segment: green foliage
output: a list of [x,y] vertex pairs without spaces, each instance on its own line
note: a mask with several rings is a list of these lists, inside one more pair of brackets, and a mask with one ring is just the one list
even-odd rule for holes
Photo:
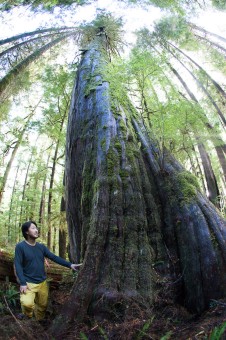
[[[0,0],[0,10],[4,11],[8,11],[15,7],[20,6],[30,6],[34,10],[39,10],[39,9],[48,11],[52,11],[55,7],[59,7],[63,8],[68,7],[74,4],[81,6],[90,3],[90,0],[12,0],[8,1],[4,0]],[[197,1],[193,0],[189,1],[183,0],[121,0],[125,2],[125,1],[129,4],[139,4],[143,6],[152,5],[162,9],[166,9],[171,11],[175,13],[175,11],[178,13],[183,14],[186,8],[193,10],[198,7]],[[225,4],[224,0],[212,0],[212,4],[214,8],[221,9],[225,9]]]
[[130,81],[131,77],[130,77],[128,65],[125,61],[120,58],[115,58],[112,62],[107,64],[104,70],[104,79],[109,82],[110,88],[111,98],[112,102],[111,105],[114,115],[117,116],[118,111],[116,103],[120,103],[121,105],[125,104],[128,100],[127,86]]
[[142,5],[149,4],[150,4],[163,9],[170,9],[175,8],[173,9],[177,10],[181,9],[180,4],[181,4],[185,1],[177,0],[142,0],[129,0],[129,2],[134,3],[138,3]]
[[98,329],[101,335],[104,340],[108,340],[108,337],[106,333],[103,328],[99,326]]
[[56,7],[66,7],[72,5],[72,4],[83,5],[89,2],[90,1],[84,0],[15,0],[7,1],[1,0],[0,3],[0,10],[5,11],[11,10],[13,8],[19,6],[27,6],[29,5],[34,10],[39,8],[43,10],[48,10],[46,11],[52,10]]
[[172,332],[173,331],[168,331],[170,332],[167,332],[164,336],[159,339],[161,340],[167,340],[171,338]]
[[139,332],[136,338],[136,340],[139,340],[144,339],[142,338],[148,335],[147,332],[151,326],[152,323],[154,319],[154,315],[151,319],[145,322],[142,328]]
[[211,48],[209,48],[209,44],[200,44],[202,43],[198,44],[203,47],[202,48],[205,52],[206,57],[207,55],[207,60],[212,63],[215,67],[217,69],[225,75],[226,75],[226,71],[225,56],[218,50]]
[[214,328],[210,335],[208,339],[211,340],[219,340],[223,339],[223,335],[225,334],[226,330],[226,322],[223,322],[222,324]]
[[[17,289],[10,283],[5,282],[7,283],[3,285],[2,286],[0,290],[0,314],[5,313],[7,310],[9,305],[9,307],[16,307],[17,304],[19,300],[19,294],[18,289]],[[7,303],[8,305],[7,307]]]
[[6,100],[2,102],[0,108],[0,122],[4,121],[6,119],[11,107],[11,102],[8,100]]
[[[182,15],[184,15],[186,11],[194,11],[197,9],[199,9],[200,3],[195,0],[189,0],[191,1],[183,0],[128,0],[129,3],[135,4],[139,4],[143,6],[150,5],[152,5],[159,8],[167,10],[175,14],[176,13]],[[205,4],[203,4],[204,6],[205,8]]]
[[[56,65],[52,66],[47,66],[44,71],[39,78],[42,82],[44,94],[43,99],[44,103],[45,101],[43,112],[43,117],[42,121],[39,126],[40,132],[45,134],[55,141],[60,140],[62,146],[65,140],[65,131],[62,127],[62,122],[64,127],[66,122],[66,115],[68,111],[69,107],[69,93],[71,93],[72,88],[75,75],[75,70],[68,67],[64,67],[61,65]],[[48,126],[48,129],[45,127]]]
[[80,28],[81,34],[80,45],[85,48],[98,36],[101,36],[101,33],[103,33],[103,38],[99,40],[104,48],[110,53],[117,54],[119,48],[123,46],[122,29],[122,18],[117,19],[113,17],[110,13],[106,13],[105,11],[101,11],[97,16],[95,20],[94,20],[89,24],[81,25]]
[[156,34],[158,38],[163,38],[166,40],[170,39],[178,43],[182,46],[190,47],[188,48],[190,49],[194,48],[192,47],[198,48],[198,44],[196,43],[192,33],[186,21],[186,18],[182,16],[177,16],[173,15],[175,16],[166,16],[164,17],[155,24],[155,34]]
[[80,340],[88,340],[88,337],[82,332],[80,332]]
[[226,4],[225,0],[211,0],[213,7],[214,7],[220,10],[226,10]]

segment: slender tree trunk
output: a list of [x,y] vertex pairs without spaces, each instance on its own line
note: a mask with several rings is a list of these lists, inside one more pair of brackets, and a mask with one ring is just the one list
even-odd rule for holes
[[[208,153],[207,153],[204,145],[200,140],[199,135],[198,137],[196,132],[195,137],[197,141],[197,144],[201,159],[207,185],[208,192],[208,196],[212,203],[219,207],[219,190],[217,182],[211,163]],[[174,73],[183,86],[187,92],[191,99],[199,105],[197,98],[195,96],[189,88],[178,72],[169,64],[168,64],[173,73]]]
[[12,51],[17,51],[17,49],[27,45],[28,44],[34,41],[39,40],[46,39],[44,38],[54,37],[62,33],[60,32],[58,33],[53,33],[41,36],[36,37],[22,42],[14,45],[8,48],[0,53],[0,57],[2,57]]
[[[55,150],[53,159],[52,168],[50,179],[49,193],[48,198],[48,209],[47,207],[48,213],[48,232],[47,243],[49,248],[51,248],[52,234],[52,225],[51,221],[52,207],[52,197],[53,197],[52,193],[54,181],[55,172],[56,168],[58,152],[60,141],[60,139],[58,139]],[[61,134],[65,120],[67,112],[66,110],[65,110],[62,118],[59,132],[59,136]]]
[[195,34],[195,37],[198,39],[202,40],[206,43],[207,43],[214,48],[221,51],[222,52],[226,53],[226,49],[222,46],[212,41],[208,40],[208,39],[197,34]]
[[58,140],[57,145],[55,151],[52,165],[52,169],[50,177],[50,181],[48,198],[47,209],[47,223],[48,227],[47,240],[47,245],[51,250],[52,242],[52,223],[51,219],[52,211],[52,200],[53,194],[52,194],[54,179],[56,163],[58,148],[59,142]]
[[13,238],[12,231],[14,231],[14,236],[16,236],[16,225],[13,226],[12,223],[12,215],[16,214],[15,213],[12,208],[13,208],[14,194],[15,196],[16,189],[17,179],[20,166],[21,165],[18,165],[16,171],[14,181],[13,187],[11,195],[9,210],[8,230],[8,242],[11,243]]
[[[33,194],[30,200],[29,213],[29,220],[34,220],[35,218],[36,213],[37,215],[37,209],[36,211],[37,205],[37,199],[36,194],[34,196]],[[36,193],[38,188],[38,178],[36,174],[34,177],[34,180],[32,184],[32,190]]]
[[221,146],[215,146],[215,149],[217,153],[219,161],[221,165],[223,171],[223,175],[225,179],[226,182],[226,153],[223,147],[223,145],[219,145]]
[[60,28],[55,28],[43,29],[39,29],[35,31],[31,32],[28,32],[11,37],[6,39],[0,40],[0,45],[1,45],[12,42],[17,40],[22,39],[28,36],[33,36],[41,33],[52,32],[58,32],[66,30],[73,30],[76,28],[72,27],[64,27]]
[[204,33],[205,34],[210,35],[217,38],[218,39],[224,42],[226,42],[226,38],[218,35],[214,33],[210,32],[206,30],[201,27],[198,26],[194,24],[189,22],[189,24],[191,27],[192,28],[200,31]]
[[24,218],[24,209],[25,197],[28,180],[28,177],[29,173],[32,160],[33,154],[34,153],[32,153],[29,160],[27,168],[25,177],[23,186],[22,197],[21,201],[20,214],[19,223],[21,224]]
[[226,124],[226,120],[223,113],[219,107],[216,102],[211,95],[206,89],[202,83],[199,80],[186,66],[180,59],[178,59],[176,55],[166,46],[165,47],[170,54],[174,56],[173,57],[177,59],[180,64],[184,67],[196,82],[199,87],[201,88],[217,111],[223,126],[225,129]]
[[[24,127],[20,133],[19,137],[14,147],[8,163],[6,167],[6,169],[3,177],[1,186],[0,191],[0,205],[2,201],[3,195],[7,181],[11,168],[12,165],[15,157],[20,145],[23,138],[25,132],[27,128],[27,126],[31,118],[31,115],[30,115]],[[32,114],[33,116],[33,113]]]
[[3,196],[5,189],[5,188],[7,181],[11,168],[14,159],[20,144],[19,140],[18,140],[14,148],[10,157],[10,159],[6,167],[2,181],[0,191],[0,205],[2,202]]
[[180,49],[171,43],[168,42],[168,44],[174,48],[174,49],[178,51],[194,64],[198,69],[202,71],[202,73],[206,75],[207,79],[213,84],[218,92],[219,93],[226,99],[226,93],[220,85],[220,84],[215,81],[202,67],[189,56],[186,54]]
[[41,226],[41,230],[40,232],[42,237],[44,236],[44,232],[43,228],[45,219],[45,193],[46,189],[47,171],[49,165],[50,155],[51,154],[49,154],[46,165],[46,170],[43,181],[41,195],[39,210],[39,220],[38,218],[39,223]]
[[[204,121],[203,124],[205,125],[207,129],[210,133],[210,138],[213,144],[215,149],[221,166],[223,171],[223,175],[226,180],[226,158],[225,160],[226,152],[226,146],[222,139],[218,136],[217,137],[213,137],[213,131],[214,129],[209,122]],[[175,75],[181,83],[185,89],[191,99],[201,107],[197,99],[186,83],[174,67],[169,63],[167,63],[167,64],[171,70]],[[151,45],[155,51],[159,54],[159,51],[154,47],[156,46]],[[205,120],[207,120],[207,118],[205,115]]]
[[0,94],[2,95],[7,88],[11,81],[27,67],[34,61],[40,57],[43,53],[55,45],[59,43],[59,42],[73,34],[74,33],[67,33],[67,34],[60,36],[62,37],[57,38],[52,41],[48,43],[31,54],[14,67],[0,82]]
[[[210,137],[215,149],[220,163],[223,171],[223,174],[226,180],[226,158],[225,160],[226,153],[226,149],[225,151],[226,146],[223,141],[219,136],[215,137],[212,137],[213,133],[213,128],[209,122],[205,122],[206,121],[203,122],[207,129],[210,133]],[[193,93],[189,88],[186,83],[177,71],[168,63],[169,66],[173,73],[174,73],[181,83],[192,100],[198,104],[201,107],[197,99]],[[216,144],[220,144],[221,145],[216,145]],[[206,119],[207,119],[206,115],[205,118]]]
[[56,250],[57,238],[57,229],[54,223],[53,231],[53,235],[52,240],[53,240],[52,245],[53,243],[52,249],[55,254]]
[[[71,294],[64,306],[61,314],[55,321],[51,329],[54,336],[60,339],[69,322],[83,319],[88,312],[95,317],[121,321],[129,317],[137,317],[140,310],[150,312],[156,288],[153,267],[179,283],[174,298],[184,304],[190,309],[199,313],[209,305],[210,299],[216,299],[226,295],[226,250],[225,246],[226,236],[226,226],[212,204],[200,194],[194,176],[185,171],[181,165],[165,150],[162,156],[155,142],[139,122],[138,115],[130,103],[121,105],[110,91],[109,83],[104,80],[101,70],[106,62],[101,48],[97,41],[85,51],[78,71],[76,84],[73,91],[68,123],[66,154],[66,204],[71,253],[76,261],[82,261],[83,265],[79,273]],[[103,34],[99,33],[98,39],[103,38]]]
[[67,239],[66,226],[66,208],[65,199],[62,195],[61,201],[60,212],[60,216],[59,235],[59,256],[65,259],[66,257],[67,244],[66,243]]
[[1,205],[3,194],[8,177],[10,170],[17,152],[21,143],[23,139],[23,137],[27,129],[29,123],[32,117],[34,116],[36,109],[38,106],[41,100],[39,100],[39,101],[30,114],[29,114],[24,126],[22,130],[21,130],[17,141],[12,152],[10,159],[6,167],[2,182],[0,189],[0,205]]

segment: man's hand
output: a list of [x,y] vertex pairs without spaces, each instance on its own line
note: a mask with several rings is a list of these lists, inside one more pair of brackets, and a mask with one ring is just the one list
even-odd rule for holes
[[24,286],[20,286],[20,293],[22,294],[26,294],[27,290],[29,290],[28,286],[26,285]]
[[81,264],[73,264],[71,265],[71,269],[75,271],[78,270],[78,267],[82,266],[82,262]]

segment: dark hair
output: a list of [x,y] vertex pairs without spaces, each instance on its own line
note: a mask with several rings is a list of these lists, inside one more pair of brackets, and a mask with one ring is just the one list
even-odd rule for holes
[[37,228],[37,226],[36,222],[32,221],[28,221],[24,223],[23,224],[21,228],[22,232],[22,233],[25,239],[27,239],[27,232],[29,228],[31,225],[32,224],[34,224]]

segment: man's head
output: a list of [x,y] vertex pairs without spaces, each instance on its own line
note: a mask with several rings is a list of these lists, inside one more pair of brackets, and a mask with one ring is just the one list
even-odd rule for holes
[[22,233],[25,239],[27,240],[29,236],[32,238],[37,238],[38,236],[38,231],[36,222],[32,221],[28,221],[23,224],[21,230],[22,228]]

